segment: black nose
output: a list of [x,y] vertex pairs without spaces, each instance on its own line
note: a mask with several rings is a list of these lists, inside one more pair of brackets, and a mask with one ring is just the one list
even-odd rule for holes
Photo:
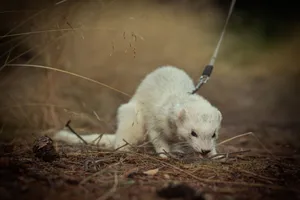
[[211,152],[211,150],[204,150],[202,149],[200,153],[201,153],[202,156],[206,156],[207,154]]

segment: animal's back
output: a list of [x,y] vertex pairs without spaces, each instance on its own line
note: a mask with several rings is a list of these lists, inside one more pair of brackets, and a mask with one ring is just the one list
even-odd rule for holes
[[172,95],[176,95],[180,96],[181,94],[185,94],[192,91],[195,87],[193,82],[191,78],[189,77],[187,73],[180,69],[170,66],[165,66],[157,69],[152,72],[146,76],[137,89],[135,94],[133,98],[143,103],[147,103],[156,104],[168,98]]

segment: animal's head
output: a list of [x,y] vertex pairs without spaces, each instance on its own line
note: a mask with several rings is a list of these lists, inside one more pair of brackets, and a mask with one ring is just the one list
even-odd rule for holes
[[215,142],[218,137],[220,126],[221,126],[222,116],[221,112],[207,101],[201,97],[197,95],[190,96],[185,103],[177,105],[175,110],[176,114],[176,120],[177,132],[179,139],[185,143],[189,146],[195,151],[200,153],[203,157],[212,155],[216,154]]

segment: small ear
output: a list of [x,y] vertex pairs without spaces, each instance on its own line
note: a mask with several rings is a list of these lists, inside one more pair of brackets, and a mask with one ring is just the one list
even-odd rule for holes
[[180,104],[176,104],[175,107],[175,114],[176,120],[175,118],[176,122],[178,120],[179,122],[183,122],[185,120],[187,112],[185,108]]
[[178,116],[179,121],[183,122],[185,119],[186,115],[186,111],[183,107],[180,111],[179,109]]

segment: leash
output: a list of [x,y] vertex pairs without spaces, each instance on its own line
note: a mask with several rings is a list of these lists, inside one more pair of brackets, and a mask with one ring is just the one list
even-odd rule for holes
[[192,92],[192,94],[195,94],[200,88],[203,85],[208,81],[212,73],[214,66],[214,64],[216,60],[220,47],[222,41],[225,33],[226,31],[227,26],[231,15],[233,11],[233,10],[236,0],[232,0],[229,12],[223,29],[219,40],[212,57],[208,65],[206,65],[199,80],[198,84],[197,84],[195,89]]

